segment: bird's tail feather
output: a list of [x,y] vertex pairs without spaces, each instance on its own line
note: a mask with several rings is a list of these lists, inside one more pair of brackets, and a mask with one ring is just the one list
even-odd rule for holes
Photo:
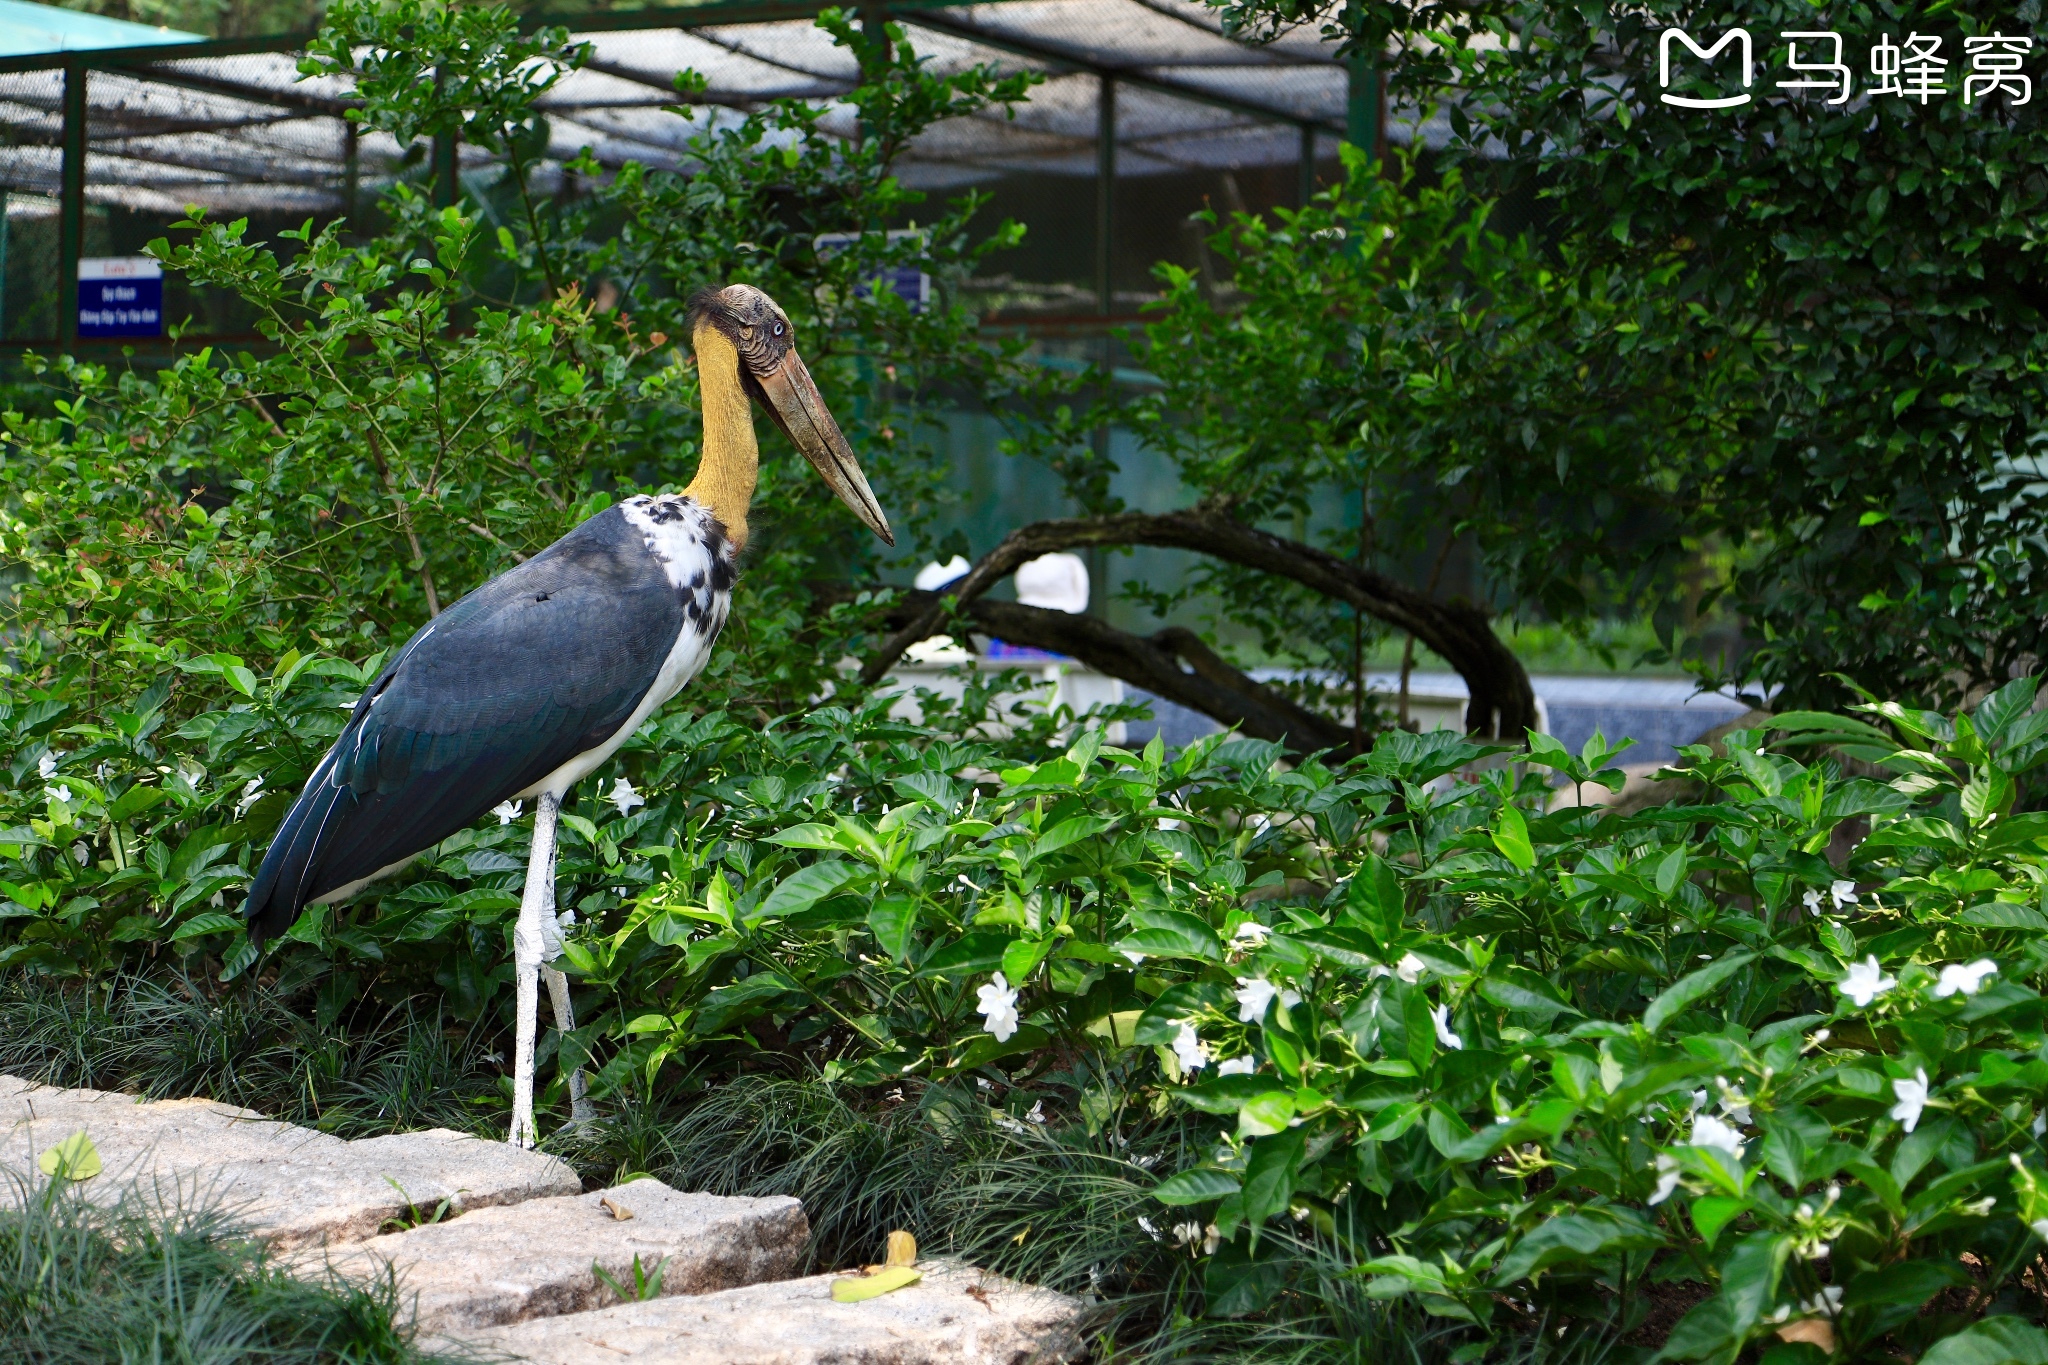
[[324,851],[344,806],[354,803],[351,791],[330,781],[332,755],[316,769],[307,785],[282,822],[251,885],[245,908],[251,942],[258,944],[289,929],[309,899]]

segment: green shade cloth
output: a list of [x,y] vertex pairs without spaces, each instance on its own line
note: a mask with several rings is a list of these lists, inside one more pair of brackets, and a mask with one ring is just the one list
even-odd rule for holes
[[0,0],[0,58],[68,51],[108,49],[205,41],[202,35],[19,0]]

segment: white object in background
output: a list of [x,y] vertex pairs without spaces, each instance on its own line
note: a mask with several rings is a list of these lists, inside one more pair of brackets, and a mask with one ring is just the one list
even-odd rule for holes
[[948,585],[969,572],[971,565],[963,556],[955,555],[947,563],[929,562],[915,575],[914,584],[917,589],[925,591],[934,591]]
[[1053,553],[1029,561],[1018,568],[1015,574],[1016,599],[1020,604],[1075,614],[1086,612],[1091,589],[1085,562],[1078,556],[1066,553]]
[[[904,652],[914,662],[948,664],[966,661],[972,655],[949,636],[937,635],[912,645]],[[917,572],[914,581],[915,588],[924,591],[937,591],[967,574],[971,566],[963,556],[955,555],[946,563],[930,562]]]

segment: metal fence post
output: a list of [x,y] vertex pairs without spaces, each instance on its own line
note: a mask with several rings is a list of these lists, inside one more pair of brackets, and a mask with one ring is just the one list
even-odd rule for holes
[[1098,115],[1096,235],[1095,280],[1099,313],[1106,316],[1113,312],[1112,267],[1113,263],[1114,197],[1116,170],[1116,84],[1114,76],[1102,75],[1099,84]]
[[87,139],[86,67],[81,59],[71,57],[64,66],[64,90],[60,194],[58,298],[57,314],[59,346],[68,351],[76,341],[78,320],[77,281],[84,234],[84,199]]
[[[1384,136],[1382,74],[1379,68],[1379,52],[1368,53],[1362,49],[1352,53],[1347,62],[1348,81],[1346,115],[1347,141],[1361,148],[1374,158],[1382,158]],[[1356,40],[1364,27],[1364,7],[1354,0],[1346,12],[1346,25]]]

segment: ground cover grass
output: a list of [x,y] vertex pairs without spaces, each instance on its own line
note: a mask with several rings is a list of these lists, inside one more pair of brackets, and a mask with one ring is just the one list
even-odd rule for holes
[[403,1321],[394,1284],[312,1283],[283,1274],[260,1245],[241,1236],[219,1212],[126,1202],[115,1208],[96,1208],[57,1181],[34,1192],[15,1185],[0,1208],[0,1359],[31,1365],[238,1365],[411,1365],[433,1359],[416,1347]]

